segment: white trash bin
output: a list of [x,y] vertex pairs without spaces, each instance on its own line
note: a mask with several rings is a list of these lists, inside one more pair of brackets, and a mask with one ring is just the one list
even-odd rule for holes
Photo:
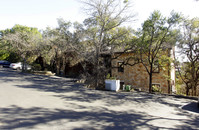
[[114,91],[118,91],[120,88],[120,80],[105,80],[105,89],[107,90]]

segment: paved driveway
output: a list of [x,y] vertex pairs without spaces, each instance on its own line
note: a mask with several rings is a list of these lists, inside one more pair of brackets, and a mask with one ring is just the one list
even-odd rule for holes
[[40,76],[28,74],[23,74],[19,72],[4,68],[0,70],[0,129],[21,129],[28,130],[26,129],[59,130],[66,130],[71,129],[75,130],[86,129],[101,129],[110,130],[135,129],[199,129],[199,111],[196,107],[196,101],[188,99],[176,98],[169,96],[155,95],[144,93],[118,93],[105,91],[89,90],[75,83],[70,79],[59,78],[57,77]]

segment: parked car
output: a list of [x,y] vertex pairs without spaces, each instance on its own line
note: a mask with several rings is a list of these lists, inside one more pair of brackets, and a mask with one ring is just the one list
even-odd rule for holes
[[0,67],[9,67],[11,63],[8,61],[4,60],[0,60]]
[[[13,69],[21,70],[23,65],[23,63],[21,62],[17,62],[19,63],[11,63],[9,67]],[[24,66],[28,68],[26,69],[29,70],[31,69],[31,66],[27,64]]]

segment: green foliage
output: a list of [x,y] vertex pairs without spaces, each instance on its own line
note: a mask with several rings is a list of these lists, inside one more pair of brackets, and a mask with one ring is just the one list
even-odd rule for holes
[[106,77],[106,79],[115,80],[117,79],[115,77],[111,77],[111,74],[109,72]]
[[21,58],[17,53],[13,52],[10,52],[8,57],[5,59],[13,63],[15,63],[23,60]]
[[170,60],[167,57],[168,53],[165,52],[169,51],[176,42],[177,41],[176,34],[178,31],[172,29],[176,26],[174,25],[178,24],[181,20],[181,16],[177,13],[171,12],[171,16],[167,18],[162,16],[160,12],[158,11],[154,11],[149,18],[145,21],[144,22],[141,29],[136,33],[137,39],[136,38],[137,43],[134,44],[136,44],[136,48],[134,48],[138,58],[140,59],[139,61],[143,64],[146,70],[149,75],[149,92],[153,91],[152,90],[152,82],[153,72],[155,71],[154,66],[156,61],[158,60],[159,64],[162,68],[166,65],[167,66],[168,65]]
[[128,21],[129,21],[134,17],[133,13],[128,11],[129,7],[128,0],[123,1],[113,0],[82,0],[86,12],[89,16],[88,18],[84,20],[84,22],[86,33],[86,39],[85,43],[82,48],[86,48],[81,52],[84,56],[84,58],[89,64],[93,64],[93,70],[92,77],[94,77],[95,86],[98,87],[100,82],[104,82],[104,80],[110,68],[106,68],[105,64],[101,57],[102,54],[110,54],[114,52],[114,51],[123,50],[125,47],[130,41],[129,37],[134,36],[129,32],[131,31],[129,28],[121,27],[121,25]]
[[42,38],[42,34],[39,32],[37,28],[29,27],[17,24],[16,25],[11,28],[12,29],[8,29],[2,30],[0,31],[2,35],[3,36],[7,34],[16,33],[16,32],[27,33],[32,33],[34,35],[39,35],[40,38]]
[[196,96],[197,87],[199,84],[199,61],[198,63],[199,55],[199,50],[198,52],[199,44],[199,18],[195,18],[190,20],[188,19],[184,19],[182,27],[181,38],[179,41],[178,47],[179,47],[182,54],[186,56],[187,62],[183,63],[180,67],[180,69],[179,73],[180,77],[185,84],[186,86],[186,94],[188,95],[189,90],[192,90],[192,96]]
[[39,64],[34,63],[30,66],[32,66],[32,70],[35,71],[41,71],[41,65]]
[[161,93],[162,92],[160,86],[156,85],[152,85],[152,90],[153,92],[157,92]]
[[125,89],[126,91],[130,91],[131,89],[131,85],[125,85]]
[[[163,43],[171,44],[171,41],[172,37],[175,33],[175,31],[171,30],[172,27],[177,24],[180,20],[181,19],[179,14],[177,13],[172,12],[170,17],[167,18],[162,16],[160,12],[158,11],[154,11],[151,15],[144,23],[142,27],[140,38],[142,47],[144,46],[146,50],[150,49],[154,51],[157,51],[157,49],[162,49],[163,45]],[[158,47],[160,46],[161,48]]]
[[21,59],[19,55],[14,52],[10,52],[5,50],[1,50],[3,51],[0,51],[0,60],[6,60],[10,62],[15,63],[21,61]]
[[0,60],[5,60],[9,57],[9,53],[4,50],[1,50],[0,53]]
[[176,93],[177,95],[181,95],[185,96],[186,95],[186,91],[185,86],[182,85],[184,84],[180,84],[176,83],[175,88],[176,86]]
[[8,29],[1,31],[2,37],[1,41],[5,49],[11,52],[15,52],[16,53],[20,56],[24,58],[26,58],[32,55],[37,51],[38,53],[39,45],[37,45],[41,42],[42,36],[40,32],[39,32],[37,28],[33,28],[25,26],[19,25],[15,25],[13,28],[9,29]]

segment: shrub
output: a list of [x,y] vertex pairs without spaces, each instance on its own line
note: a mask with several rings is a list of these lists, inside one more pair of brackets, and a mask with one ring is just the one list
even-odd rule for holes
[[111,77],[110,73],[108,73],[106,77],[106,79],[115,80],[117,79],[115,77]]
[[40,71],[41,69],[41,65],[39,64],[34,63],[33,65],[32,63],[32,70],[35,71]]
[[159,85],[157,85],[153,84],[152,87],[152,91],[155,92],[160,92],[161,94],[161,89]]

